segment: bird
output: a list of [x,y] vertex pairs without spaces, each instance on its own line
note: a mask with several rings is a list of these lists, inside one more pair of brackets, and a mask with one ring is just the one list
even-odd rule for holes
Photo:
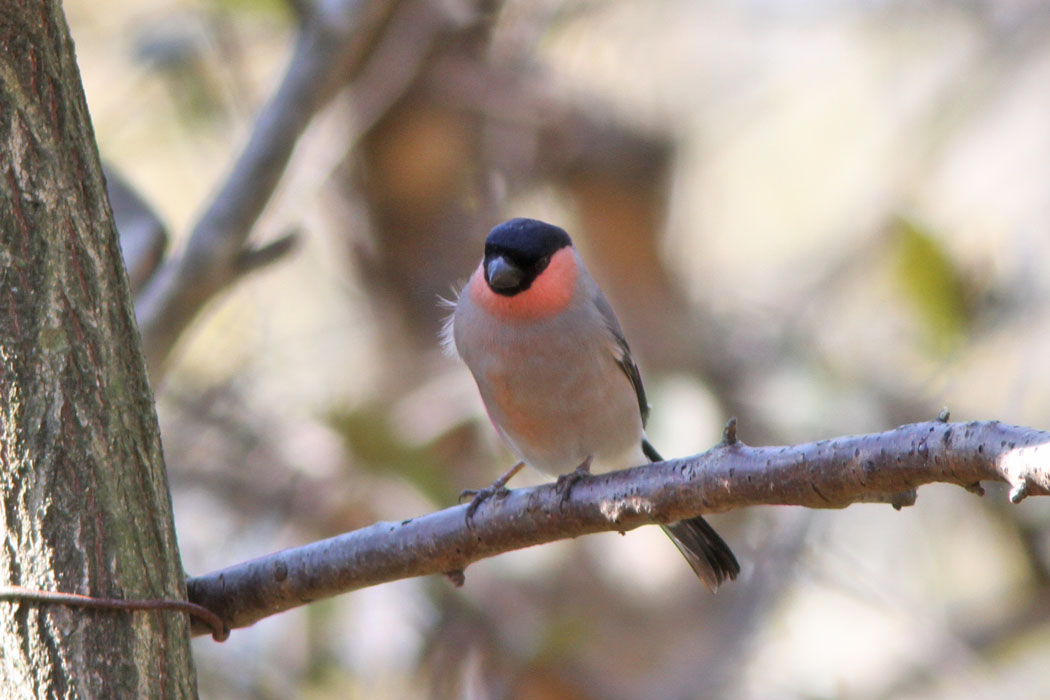
[[[481,501],[506,490],[506,482],[526,464],[550,475],[558,475],[566,497],[574,482],[589,475],[592,467],[619,468],[663,460],[647,438],[644,430],[649,408],[641,377],[620,324],[607,299],[589,273],[565,229],[536,219],[514,218],[493,227],[485,240],[483,260],[449,304],[452,308],[441,333],[448,353],[458,355],[472,374],[492,425],[519,461],[488,488],[463,493],[475,496],[467,512],[468,523]],[[740,566],[729,546],[700,515],[661,526],[686,559],[696,575],[711,592],[740,573]]]

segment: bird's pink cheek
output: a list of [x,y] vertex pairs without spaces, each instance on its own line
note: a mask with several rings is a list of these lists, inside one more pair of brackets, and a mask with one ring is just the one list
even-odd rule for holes
[[563,248],[553,255],[547,268],[536,278],[528,289],[510,297],[497,294],[491,290],[485,281],[482,266],[477,267],[470,281],[470,294],[473,302],[492,315],[505,320],[535,320],[559,313],[567,307],[572,299],[576,283],[577,271],[576,261],[571,248]]

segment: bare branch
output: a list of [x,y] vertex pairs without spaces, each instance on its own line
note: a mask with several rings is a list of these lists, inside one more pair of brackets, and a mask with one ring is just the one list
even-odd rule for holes
[[465,505],[397,523],[382,522],[339,536],[273,554],[188,580],[189,599],[218,613],[231,628],[249,626],[260,619],[310,601],[401,578],[444,573],[457,582],[466,566],[477,560],[515,549],[601,531],[620,531],[753,505],[791,505],[815,508],[841,508],[857,502],[883,500],[897,507],[913,504],[915,489],[926,483],[943,482],[970,488],[984,480],[1004,481],[1011,486],[1011,499],[1050,494],[1050,432],[992,422],[950,423],[939,420],[902,426],[887,432],[781,447],[750,447],[736,439],[727,439],[703,454],[600,475],[577,483],[568,501],[551,485],[514,490],[485,502],[474,514],[473,528],[467,527]]
[[217,196],[197,224],[182,255],[165,263],[138,297],[136,308],[150,375],[156,380],[164,361],[178,337],[204,304],[215,294],[238,277],[238,267],[248,235],[275,190],[296,143],[314,115],[352,74],[360,68],[374,33],[384,18],[391,3],[374,0],[319,0],[308,15],[294,53],[280,87],[260,115],[246,147]]

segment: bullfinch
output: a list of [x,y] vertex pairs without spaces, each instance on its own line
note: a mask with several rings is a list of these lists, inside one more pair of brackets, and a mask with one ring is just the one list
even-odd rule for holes
[[[515,218],[493,227],[486,240],[483,259],[455,300],[443,334],[447,347],[459,355],[471,371],[493,426],[520,461],[489,488],[476,492],[468,517],[483,499],[504,489],[507,480],[525,463],[548,474],[582,478],[592,467],[621,468],[662,459],[645,437],[644,426],[649,410],[640,375],[619,323],[607,299],[587,271],[568,234],[562,228],[533,219]],[[701,516],[662,526],[710,591],[739,574],[740,566],[727,544]]]

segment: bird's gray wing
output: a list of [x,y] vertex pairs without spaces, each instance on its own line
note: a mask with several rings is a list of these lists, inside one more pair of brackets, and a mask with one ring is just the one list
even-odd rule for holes
[[635,391],[643,424],[647,421],[650,409],[646,396],[639,370],[631,355],[631,351],[618,320],[611,306],[601,291],[597,291],[594,298],[595,305],[601,314],[614,342],[614,358],[631,383]]

